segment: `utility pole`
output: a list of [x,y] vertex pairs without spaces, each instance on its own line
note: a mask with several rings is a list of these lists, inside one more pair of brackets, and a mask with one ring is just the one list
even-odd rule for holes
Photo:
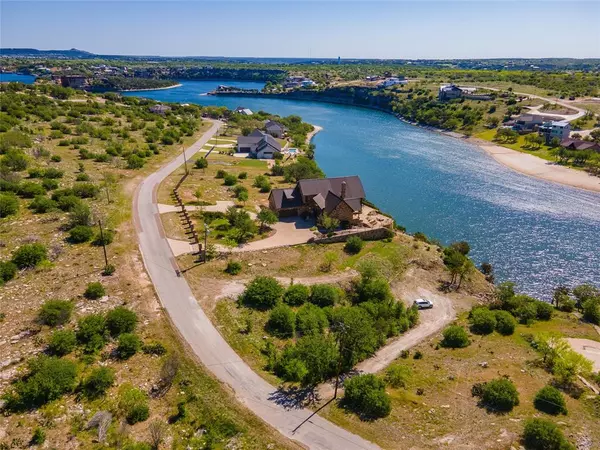
[[207,238],[210,231],[208,226],[205,223],[204,230],[204,255],[203,259],[205,263],[207,260]]
[[100,231],[100,237],[102,242],[104,258],[105,262],[105,267],[108,267],[109,263],[108,262],[107,256],[106,243],[104,239],[102,224],[101,220],[98,220],[98,223]]

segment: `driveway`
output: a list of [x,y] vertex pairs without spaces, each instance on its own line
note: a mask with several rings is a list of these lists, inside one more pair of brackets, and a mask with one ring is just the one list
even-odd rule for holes
[[[236,354],[223,338],[199,305],[186,280],[175,273],[177,265],[162,229],[156,199],[156,192],[160,182],[184,163],[182,155],[146,178],[139,186],[133,201],[134,219],[143,261],[160,301],[180,334],[207,369],[221,381],[232,388],[238,400],[263,420],[287,437],[312,449],[325,450],[329,449],[352,450],[378,449],[379,447],[360,437],[347,431],[316,415],[296,430],[299,425],[311,416],[312,411],[302,408],[284,407],[282,403],[277,401],[278,395],[277,390],[258,375]],[[188,158],[199,151],[216,132],[222,123],[215,121],[210,129],[186,151]]]
[[306,220],[294,217],[295,218],[288,218],[280,219],[280,221],[271,227],[276,233],[267,238],[245,244],[239,247],[235,247],[230,251],[235,252],[244,252],[262,250],[286,246],[297,245],[307,243],[309,239],[315,236],[314,232],[309,229],[315,225],[314,220]]

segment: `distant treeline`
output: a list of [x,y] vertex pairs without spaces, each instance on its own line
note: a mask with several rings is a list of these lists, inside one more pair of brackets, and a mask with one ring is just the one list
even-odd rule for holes
[[94,79],[91,85],[91,90],[95,92],[114,91],[121,91],[147,89],[158,89],[173,86],[177,84],[175,81],[162,79],[143,78],[133,77],[113,76],[99,79]]

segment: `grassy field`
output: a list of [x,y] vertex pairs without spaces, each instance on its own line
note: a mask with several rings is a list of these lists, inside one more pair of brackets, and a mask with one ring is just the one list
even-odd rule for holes
[[[600,442],[600,411],[597,398],[586,391],[580,399],[565,396],[569,415],[553,418],[534,409],[532,402],[535,393],[550,381],[551,376],[537,364],[539,356],[524,339],[525,335],[551,331],[559,332],[568,337],[583,337],[600,341],[600,336],[592,328],[571,315],[560,313],[558,317],[549,322],[537,322],[531,326],[519,325],[513,336],[504,337],[496,333],[488,336],[471,336],[472,344],[465,349],[446,349],[436,347],[441,337],[437,336],[415,347],[406,359],[400,358],[394,363],[409,367],[412,373],[405,388],[386,388],[392,399],[392,412],[390,416],[371,422],[362,420],[333,402],[322,411],[323,416],[343,427],[351,430],[387,449],[431,449],[446,448],[467,449],[471,448],[504,449],[518,447],[524,420],[532,416],[549,418],[559,424],[571,442],[580,442],[585,435],[595,443]],[[519,390],[520,404],[509,414],[495,414],[477,406],[477,399],[470,394],[474,383],[487,381],[504,375],[509,376]],[[413,358],[417,351],[421,352],[422,359]],[[465,314],[458,321],[462,324],[466,323]]]

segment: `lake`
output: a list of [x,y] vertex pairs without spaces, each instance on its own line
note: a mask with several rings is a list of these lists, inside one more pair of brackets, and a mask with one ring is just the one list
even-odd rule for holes
[[0,73],[0,82],[20,82],[26,84],[33,84],[36,78],[36,77],[32,75],[28,75],[13,73]]
[[516,282],[522,292],[548,299],[557,284],[573,285],[590,281],[600,286],[600,194],[554,184],[523,175],[502,166],[477,147],[457,139],[406,124],[385,113],[355,107],[280,99],[223,97],[202,95],[221,84],[260,89],[262,83],[221,81],[183,81],[183,86],[173,89],[125,94],[142,96],[161,101],[221,105],[231,108],[242,106],[281,115],[298,114],[306,121],[324,128],[313,140],[316,145],[316,160],[328,176],[360,175],[369,200],[391,215],[410,232],[421,231],[445,244],[460,240],[467,240],[471,246],[471,255],[478,264],[485,261],[493,263],[498,281],[509,280]]

